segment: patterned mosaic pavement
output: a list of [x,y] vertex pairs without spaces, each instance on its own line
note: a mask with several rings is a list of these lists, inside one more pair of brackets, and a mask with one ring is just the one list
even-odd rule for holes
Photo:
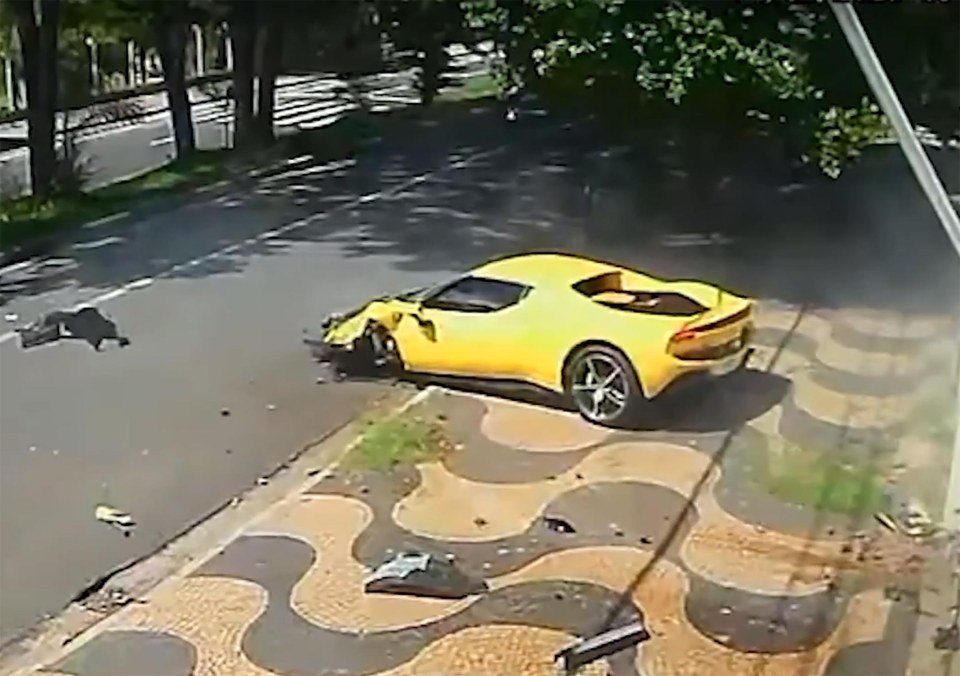
[[[386,473],[336,472],[294,499],[280,504],[192,574],[163,582],[144,603],[127,606],[44,673],[79,676],[297,675],[543,675],[555,673],[551,656],[572,639],[643,617],[653,635],[645,644],[589,666],[581,673],[602,675],[903,674],[910,614],[884,590],[919,571],[927,551],[871,529],[872,514],[856,520],[778,501],[751,481],[753,467],[785,443],[852,454],[874,452],[881,439],[899,481],[933,483],[942,454],[930,440],[914,434],[910,413],[948,359],[945,322],[927,318],[895,323],[888,317],[869,312],[807,315],[763,307],[754,370],[732,376],[668,416],[661,431],[615,431],[590,426],[568,413],[486,396],[440,392],[412,413],[440,421],[455,446],[443,459]],[[457,601],[365,594],[362,579],[385,558],[411,548],[453,558],[464,570],[486,578],[490,592]],[[545,526],[544,516],[562,517],[576,528],[561,534]]]

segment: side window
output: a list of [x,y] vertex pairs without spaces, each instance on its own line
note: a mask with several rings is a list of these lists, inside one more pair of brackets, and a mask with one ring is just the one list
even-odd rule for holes
[[493,312],[504,309],[519,302],[530,289],[526,286],[509,282],[475,277],[466,277],[441,291],[424,302],[424,307],[443,310],[466,312]]

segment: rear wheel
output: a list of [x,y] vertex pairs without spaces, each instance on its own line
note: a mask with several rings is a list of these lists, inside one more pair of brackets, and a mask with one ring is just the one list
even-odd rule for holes
[[639,383],[635,370],[623,354],[617,350],[603,345],[581,347],[571,358],[565,377],[565,391],[582,417],[591,423],[614,426],[622,424],[636,416],[646,401]]

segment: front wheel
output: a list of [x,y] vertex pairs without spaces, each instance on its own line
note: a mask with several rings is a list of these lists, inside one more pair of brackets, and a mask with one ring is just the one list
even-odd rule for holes
[[635,416],[646,401],[634,368],[622,353],[609,347],[598,345],[584,347],[572,357],[565,379],[565,389],[568,396],[582,417],[592,423],[610,426],[621,425]]

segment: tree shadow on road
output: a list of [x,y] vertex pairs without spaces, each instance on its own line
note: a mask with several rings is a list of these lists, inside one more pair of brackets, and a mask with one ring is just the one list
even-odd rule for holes
[[[628,143],[611,141],[595,123],[583,119],[563,129],[562,121],[539,110],[510,124],[495,105],[467,103],[444,105],[431,113],[407,110],[346,119],[323,132],[303,134],[288,141],[284,159],[267,168],[238,177],[227,193],[140,220],[91,228],[57,257],[35,268],[0,277],[0,295],[6,300],[33,296],[72,285],[95,292],[145,277],[198,278],[238,273],[257,258],[317,249],[346,258],[388,257],[390,266],[409,271],[464,269],[493,256],[533,250],[557,250],[595,256],[638,267],[664,277],[709,279],[737,292],[799,305],[852,306],[937,312],[954,307],[958,267],[945,235],[895,147],[877,147],[835,182],[804,177],[752,146],[712,158],[711,166],[697,166],[683,139],[652,133]],[[958,174],[944,154],[945,180],[955,188]]]

